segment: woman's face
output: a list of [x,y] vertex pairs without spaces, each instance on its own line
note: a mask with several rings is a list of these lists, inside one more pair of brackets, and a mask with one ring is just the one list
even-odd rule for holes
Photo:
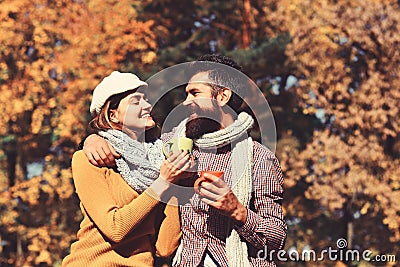
[[151,110],[152,106],[146,99],[144,94],[140,92],[133,92],[122,99],[119,104],[117,109],[111,110],[110,115],[110,119],[115,123],[121,124],[123,127],[123,129],[128,129],[140,135],[144,130],[152,128],[156,125],[153,119],[150,115]]

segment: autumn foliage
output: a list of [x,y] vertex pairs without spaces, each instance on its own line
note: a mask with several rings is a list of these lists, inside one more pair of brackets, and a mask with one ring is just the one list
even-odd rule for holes
[[[400,31],[398,3],[390,1],[339,1],[333,5],[331,1],[303,1],[295,4],[293,2],[283,11],[292,40],[286,51],[290,63],[296,66],[294,76],[299,77],[298,84],[292,89],[298,97],[298,103],[304,114],[314,114],[319,111],[323,112],[324,127],[314,131],[312,136],[302,151],[293,160],[287,155],[287,182],[295,188],[301,183],[306,185],[303,196],[317,204],[318,210],[313,211],[313,216],[327,216],[340,222],[334,235],[328,232],[329,237],[347,238],[349,246],[384,252],[393,251],[393,244],[399,244],[400,238],[400,180],[399,137],[400,127],[399,112],[400,64],[399,37],[392,33]],[[308,237],[316,243],[326,229],[318,230],[314,224],[314,236]],[[305,221],[310,215],[310,211],[306,210],[301,212]]]
[[[2,115],[0,122],[2,141],[3,171],[0,218],[1,229],[0,238],[3,242],[1,247],[2,263],[19,266],[36,265],[44,263],[50,266],[57,262],[67,253],[71,241],[76,238],[76,231],[80,218],[71,178],[70,168],[70,157],[85,132],[87,122],[91,91],[99,80],[114,69],[129,70],[136,68],[145,70],[149,64],[155,63],[155,37],[151,29],[152,21],[141,22],[136,20],[137,12],[132,6],[133,1],[30,1],[4,1],[0,3],[1,35],[0,111]],[[42,175],[25,180],[29,175],[27,164],[40,161],[43,171]]]
[[[286,193],[284,207],[289,229],[285,250],[310,248],[319,251],[329,246],[334,247],[338,238],[346,238],[349,247],[361,250],[369,249],[375,254],[396,254],[400,249],[400,126],[399,114],[400,92],[400,12],[398,0],[345,0],[203,1],[156,0],[152,1],[124,0],[54,0],[0,0],[0,221],[0,266],[58,266],[75,239],[81,216],[71,177],[70,159],[78,144],[85,135],[91,92],[100,79],[114,70],[135,72],[145,79],[164,67],[193,60],[201,54],[216,52],[229,55],[241,63],[269,100],[277,125],[277,154],[285,174]],[[374,266],[365,261],[346,261],[304,262],[282,263],[287,266]],[[161,110],[170,108],[169,102],[161,105]],[[395,266],[388,261],[385,266]]]

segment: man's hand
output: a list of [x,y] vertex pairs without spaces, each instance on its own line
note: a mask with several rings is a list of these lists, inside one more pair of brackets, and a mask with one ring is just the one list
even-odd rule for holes
[[96,166],[101,167],[111,167],[115,166],[115,159],[121,157],[114,149],[106,140],[99,136],[95,134],[90,134],[84,142],[83,150],[90,163]]
[[206,173],[204,175],[207,180],[201,183],[201,187],[199,190],[201,194],[201,200],[205,203],[215,208],[220,211],[224,215],[230,217],[236,221],[241,223],[245,223],[247,215],[247,208],[241,203],[239,201],[236,196],[224,181],[220,178],[212,174]]

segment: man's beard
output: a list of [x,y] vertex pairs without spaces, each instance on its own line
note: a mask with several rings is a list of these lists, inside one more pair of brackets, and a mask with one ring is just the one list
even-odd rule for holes
[[194,118],[189,118],[186,124],[186,137],[193,139],[199,139],[203,134],[214,132],[220,130],[220,114],[212,110],[206,109],[208,110],[200,109],[197,105],[195,109],[192,108],[192,112],[196,114]]

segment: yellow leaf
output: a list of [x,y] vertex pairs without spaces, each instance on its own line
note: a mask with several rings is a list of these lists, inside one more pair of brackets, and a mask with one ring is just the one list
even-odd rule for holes
[[370,208],[370,203],[368,202],[366,203],[365,203],[360,211],[361,214],[364,215],[367,213],[369,206]]

